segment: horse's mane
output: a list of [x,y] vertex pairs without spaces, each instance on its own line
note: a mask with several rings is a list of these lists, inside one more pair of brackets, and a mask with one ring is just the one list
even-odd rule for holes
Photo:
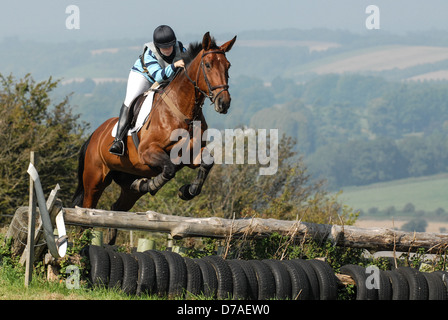
[[[187,51],[183,52],[181,56],[184,61],[186,65],[189,65],[195,58],[202,49],[202,42],[193,42],[195,43],[190,43],[188,48]],[[220,47],[218,47],[214,38],[211,38],[211,42],[210,49],[217,49]]]

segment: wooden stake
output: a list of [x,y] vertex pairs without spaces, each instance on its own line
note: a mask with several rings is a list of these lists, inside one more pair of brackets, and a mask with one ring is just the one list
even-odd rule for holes
[[[28,225],[27,249],[26,250],[27,254],[25,276],[25,287],[28,288],[31,281],[32,281],[32,277],[34,257],[34,246],[35,228],[36,206],[36,199],[34,189],[34,181],[30,176],[29,197]],[[37,161],[37,155],[32,150],[30,153],[30,163],[35,165]]]

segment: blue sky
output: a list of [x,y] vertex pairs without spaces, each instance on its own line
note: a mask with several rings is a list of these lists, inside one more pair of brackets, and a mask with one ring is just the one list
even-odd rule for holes
[[[0,12],[0,39],[7,37],[15,37],[47,41],[108,39],[123,38],[141,38],[152,34],[152,29],[161,24],[171,25],[179,35],[202,34],[207,31],[217,34],[236,33],[251,30],[268,30],[288,28],[310,29],[315,28],[341,29],[353,32],[365,32],[366,7],[371,4],[378,6],[380,11],[381,30],[391,33],[402,33],[435,29],[448,31],[448,0],[318,0],[231,0],[221,1],[199,0],[167,0],[161,1],[123,0],[24,0],[8,1],[3,0]],[[68,16],[65,11],[68,5],[77,5],[80,12],[80,30],[67,30],[64,23]]]

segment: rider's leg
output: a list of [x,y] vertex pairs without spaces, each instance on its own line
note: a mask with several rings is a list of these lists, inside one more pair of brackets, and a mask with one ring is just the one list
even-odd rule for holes
[[127,84],[126,97],[121,107],[120,112],[117,129],[116,137],[109,151],[113,154],[123,156],[125,151],[125,148],[123,140],[127,134],[126,129],[129,118],[129,108],[135,98],[141,94],[149,89],[151,85],[149,81],[141,74],[133,71],[130,71]]

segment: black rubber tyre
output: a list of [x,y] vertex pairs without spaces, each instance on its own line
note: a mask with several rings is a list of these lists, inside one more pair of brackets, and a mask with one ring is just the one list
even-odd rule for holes
[[200,294],[202,290],[203,286],[202,280],[202,276],[200,268],[197,264],[193,259],[187,257],[183,257],[186,266],[187,272],[186,298],[193,297],[194,297]]
[[149,255],[152,259],[154,263],[155,267],[155,285],[153,289],[154,292],[161,296],[165,296],[168,292],[169,280],[169,268],[168,263],[166,259],[163,254],[158,251],[154,250],[148,250],[143,252]]
[[118,253],[122,259],[123,263],[123,280],[121,289],[125,293],[131,295],[135,294],[137,289],[138,273],[138,263],[134,257],[130,254],[124,253]]
[[309,300],[310,289],[310,285],[306,274],[304,270],[297,264],[292,261],[288,260],[280,260],[285,266],[289,274],[291,281],[291,300]]
[[137,260],[138,264],[138,270],[137,287],[136,294],[139,295],[143,293],[152,294],[155,286],[155,267],[153,259],[148,255],[141,252],[136,252],[131,255]]
[[249,299],[248,288],[248,281],[245,273],[240,263],[235,260],[226,260],[227,263],[232,273],[232,282],[233,286],[232,299]]
[[203,258],[205,260],[209,262],[215,270],[217,278],[218,283],[217,292],[217,299],[226,299],[232,296],[233,290],[232,272],[226,261],[220,256],[208,256]]
[[384,273],[386,271],[380,270],[380,286],[378,290],[378,300],[392,300],[393,293],[392,290],[392,286],[388,276]]
[[434,271],[433,273],[441,278],[441,279],[445,286],[447,298],[448,296],[448,272],[446,271]]
[[215,298],[216,296],[218,284],[216,273],[210,262],[207,261],[202,259],[194,259],[194,261],[199,267],[201,271],[202,279],[203,286],[202,291],[205,296],[209,298]]
[[110,269],[108,287],[109,289],[120,288],[121,288],[122,283],[123,279],[123,262],[119,254],[111,249],[106,249],[107,254],[108,252],[110,263]]
[[266,259],[261,261],[266,264],[270,269],[274,277],[276,290],[275,297],[278,299],[291,299],[292,288],[291,285],[291,279],[288,271],[285,265],[280,262],[281,261],[275,260],[270,260]]
[[337,300],[337,279],[335,275],[334,271],[330,266],[330,265],[325,262],[318,260],[308,260],[308,261],[314,269],[318,278],[319,286],[319,294],[320,300]]
[[93,286],[106,287],[108,286],[110,270],[110,262],[109,255],[103,247],[98,246],[94,245],[89,245],[88,252],[91,269],[90,270],[90,281]]
[[319,287],[319,283],[316,272],[315,272],[313,267],[310,265],[309,261],[301,259],[293,259],[292,262],[300,267],[305,273],[307,277],[309,284],[309,294],[308,296],[309,300],[319,300],[320,298]]
[[342,274],[349,275],[353,279],[355,283],[356,293],[356,300],[377,300],[377,291],[374,289],[368,289],[366,285],[366,281],[367,277],[366,270],[365,268],[358,265],[348,264],[350,265],[345,265],[340,268],[340,273]]
[[187,271],[185,263],[183,258],[177,253],[169,251],[160,251],[165,257],[168,263],[169,269],[169,280],[168,295],[170,298],[179,297],[183,296],[186,290],[187,282]]
[[255,300],[258,299],[258,283],[257,278],[255,272],[250,264],[245,260],[240,260],[236,259],[231,261],[235,262],[240,265],[240,266],[243,270],[246,277],[247,283],[247,299]]
[[260,261],[256,260],[249,260],[248,262],[255,272],[257,280],[258,286],[258,295],[257,300],[265,300],[270,299],[275,297],[276,288],[275,287],[275,280],[273,275],[270,269],[267,265]]
[[436,274],[432,273],[421,272],[423,273],[420,273],[424,276],[427,282],[428,286],[428,300],[447,300],[447,294],[445,285],[441,277]]
[[400,273],[395,270],[387,270],[382,273],[390,280],[392,291],[392,300],[409,300],[409,288],[408,283],[405,277]]
[[428,292],[428,286],[425,277],[416,269],[409,267],[400,267],[395,269],[402,274],[406,279],[408,283],[409,287],[409,300],[428,300],[429,293]]

